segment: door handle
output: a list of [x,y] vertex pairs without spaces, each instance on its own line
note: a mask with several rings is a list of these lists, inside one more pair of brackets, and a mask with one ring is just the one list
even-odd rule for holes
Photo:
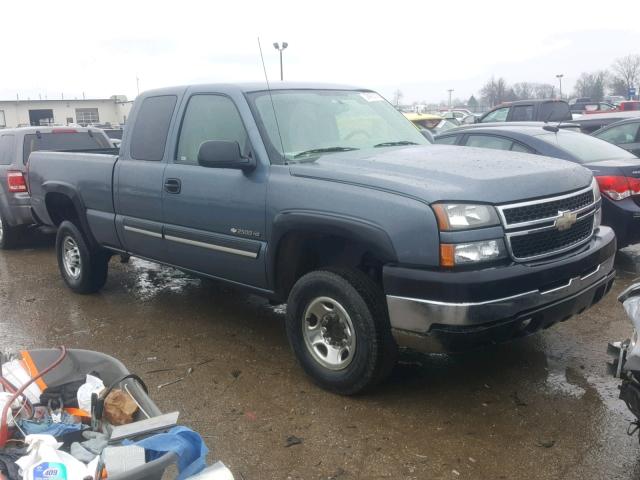
[[181,181],[178,179],[174,178],[170,178],[165,180],[164,187],[165,191],[169,193],[175,194],[179,194],[181,190]]

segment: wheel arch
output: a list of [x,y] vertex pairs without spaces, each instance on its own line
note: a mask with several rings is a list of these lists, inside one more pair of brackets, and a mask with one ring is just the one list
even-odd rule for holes
[[397,262],[397,255],[391,240],[387,233],[378,225],[361,219],[335,214],[306,211],[287,211],[279,214],[274,218],[273,227],[267,255],[267,272],[268,278],[277,299],[284,301],[296,280],[306,273],[316,268],[331,266],[347,266],[360,268],[381,284],[381,269],[384,264]]
[[63,221],[68,220],[75,224],[85,235],[92,247],[97,244],[91,232],[86,214],[86,208],[82,199],[77,191],[72,185],[60,182],[45,182],[42,186],[44,193],[44,200],[45,210],[50,221],[53,226],[58,227]]

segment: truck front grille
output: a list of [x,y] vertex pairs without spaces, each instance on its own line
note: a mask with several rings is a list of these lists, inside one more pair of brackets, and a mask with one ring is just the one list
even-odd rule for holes
[[577,195],[543,203],[536,203],[518,207],[506,208],[503,211],[507,225],[510,225],[527,222],[544,219],[555,218],[559,211],[571,211],[578,210],[593,203],[594,199],[592,189]]
[[594,215],[600,207],[600,202],[595,200],[592,186],[580,191],[555,197],[500,206],[497,207],[506,233],[505,240],[512,257],[515,261],[525,261],[548,257],[572,250],[587,242],[592,236],[594,229]]
[[517,259],[525,259],[549,254],[553,254],[572,249],[575,246],[581,245],[585,240],[590,238],[593,230],[593,215],[586,218],[582,218],[566,231],[559,231],[555,228],[522,235],[514,236],[510,238],[511,249],[513,257]]

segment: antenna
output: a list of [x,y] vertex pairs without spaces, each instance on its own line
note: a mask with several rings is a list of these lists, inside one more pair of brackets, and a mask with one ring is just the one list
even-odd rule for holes
[[281,146],[281,153],[286,165],[286,158],[284,152],[284,147],[282,137],[281,135],[275,107],[271,90],[268,78],[265,64],[263,54],[259,37],[257,39],[264,73],[268,91],[276,125],[277,131]]

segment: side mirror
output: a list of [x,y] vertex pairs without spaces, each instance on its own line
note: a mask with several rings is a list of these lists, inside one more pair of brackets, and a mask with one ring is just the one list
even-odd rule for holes
[[210,168],[218,168],[239,169],[245,171],[251,170],[256,167],[255,160],[251,157],[243,157],[241,153],[239,143],[235,141],[231,142],[227,141],[207,141],[201,144],[198,154],[198,165]]
[[429,142],[430,143],[434,143],[434,137],[432,133],[427,129],[422,128],[421,127],[420,132]]
[[462,122],[464,124],[474,124],[478,122],[479,117],[478,117],[474,115],[469,115],[465,117]]

